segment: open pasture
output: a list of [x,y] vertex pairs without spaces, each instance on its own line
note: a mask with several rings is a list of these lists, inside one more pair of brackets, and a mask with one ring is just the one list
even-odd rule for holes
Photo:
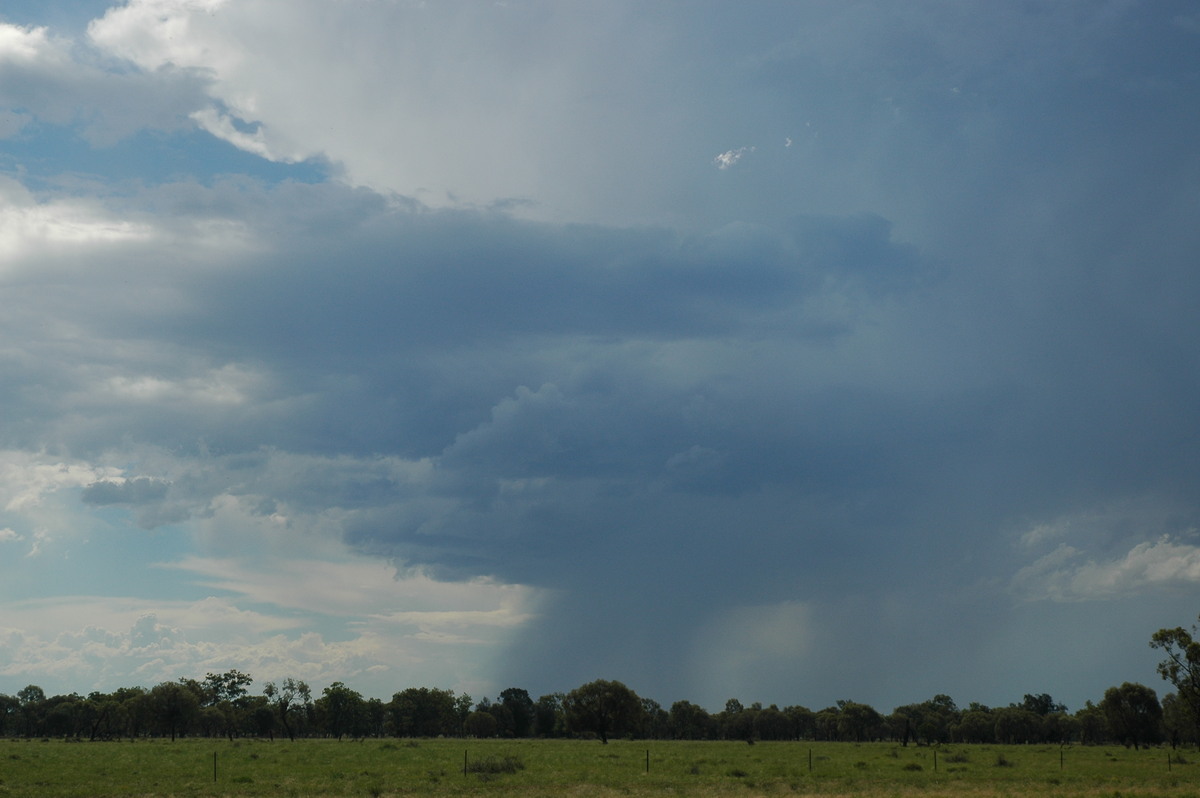
[[1200,796],[1200,754],[1160,749],[1137,751],[1117,747],[979,746],[904,747],[886,743],[865,744],[788,742],[762,743],[659,741],[614,741],[606,746],[594,741],[532,740],[310,740],[288,741],[187,739],[174,742],[156,739],[126,742],[0,741],[0,797],[49,798],[120,796],[373,796],[431,795],[436,796],[776,796],[780,795],[909,796]]

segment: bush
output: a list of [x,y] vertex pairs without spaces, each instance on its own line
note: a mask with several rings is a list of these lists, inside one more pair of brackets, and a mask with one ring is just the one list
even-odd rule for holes
[[524,762],[517,757],[507,756],[501,758],[492,757],[468,763],[465,768],[467,773],[475,773],[485,778],[502,774],[512,774],[525,768]]

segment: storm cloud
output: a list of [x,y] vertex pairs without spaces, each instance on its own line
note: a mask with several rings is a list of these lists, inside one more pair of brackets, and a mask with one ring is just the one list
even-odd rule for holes
[[[71,42],[20,24],[0,27],[1,96],[13,149],[0,185],[0,293],[10,311],[0,323],[5,483],[0,545],[28,563],[153,540],[157,572],[188,573],[187,588],[146,586],[137,597],[95,575],[88,589],[127,603],[102,619],[105,656],[61,676],[129,683],[146,629],[165,628],[169,667],[261,667],[383,691],[452,672],[456,689],[553,691],[614,677],[665,703],[685,698],[718,708],[727,697],[818,706],[846,697],[887,708],[942,692],[994,704],[1045,691],[1074,708],[1119,681],[1154,682],[1149,633],[1191,618],[1199,575],[1196,269],[1198,26],[1183,5],[1124,3],[1030,9],[930,2],[900,9],[864,2],[692,13],[687,6],[561,8],[531,31],[520,25],[539,3],[496,8],[143,1],[111,7]],[[23,172],[16,163],[42,127],[74,131],[76,158],[153,130],[159,153],[217,140],[222,169],[248,154],[284,171],[238,175],[196,162],[181,173],[51,177],[52,152]],[[106,123],[65,87],[33,103],[51,73],[55,80],[130,85],[129,130]],[[443,62],[419,36],[401,56],[381,47],[372,28],[410,29],[419,15],[443,43],[471,49],[495,74]],[[595,46],[571,48],[586,27],[608,45],[635,42],[633,62],[660,65],[662,82],[646,84]],[[333,60],[333,31],[399,70],[394,89],[369,79],[366,65]],[[255,30],[286,13],[297,37],[248,49],[234,32]],[[329,580],[327,613],[290,588],[306,569]],[[238,638],[201,657],[221,613],[237,618]],[[55,652],[13,625],[12,650]],[[52,598],[16,585],[2,596],[9,606]],[[313,60],[295,75],[280,67],[307,41]],[[28,653],[1,678],[27,682],[37,659]]]

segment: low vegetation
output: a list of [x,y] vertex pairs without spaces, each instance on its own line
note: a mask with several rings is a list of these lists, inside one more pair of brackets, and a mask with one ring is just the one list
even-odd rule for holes
[[375,740],[155,740],[71,743],[58,740],[8,740],[0,742],[0,795],[27,798],[102,798],[106,796],[207,796],[233,798],[256,796],[486,796],[495,795],[546,796],[771,796],[791,794],[889,796],[1195,796],[1200,794],[1200,771],[1165,749],[1075,746],[900,746],[888,743],[837,743],[767,742],[752,746],[733,741],[613,741],[608,747],[578,740],[422,740],[415,746]]

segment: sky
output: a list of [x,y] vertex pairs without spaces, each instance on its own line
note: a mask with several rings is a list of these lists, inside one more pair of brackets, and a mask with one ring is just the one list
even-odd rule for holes
[[1200,10],[1173,0],[680,2],[485,0],[3,0],[0,28],[0,693],[111,690],[240,668],[262,683],[294,676],[319,690],[338,680],[380,699],[417,685],[492,697],[512,685],[541,696],[599,678],[620,680],[666,706],[685,698],[717,711],[727,698],[820,708],[845,698],[887,710],[942,694],[996,706],[1045,692],[1074,710],[1126,680],[1167,692],[1147,643],[1156,629],[1191,624],[1200,610],[1200,146]]

